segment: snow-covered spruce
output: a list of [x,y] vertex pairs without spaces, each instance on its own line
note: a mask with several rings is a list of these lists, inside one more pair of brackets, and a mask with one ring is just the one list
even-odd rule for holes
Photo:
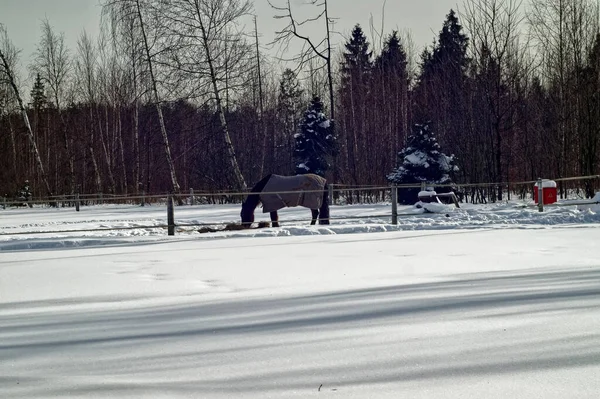
[[324,107],[319,97],[314,97],[304,115],[299,127],[298,132],[294,135],[295,141],[295,147],[294,154],[296,161],[296,174],[314,173],[323,176],[329,168],[329,157],[334,153],[336,140],[333,134],[331,121],[327,117],[324,112]]
[[[452,155],[448,156],[441,151],[434,132],[430,129],[428,124],[415,124],[413,128],[413,132],[408,138],[406,147],[401,150],[398,154],[398,165],[387,177],[388,181],[398,184],[419,184],[423,182],[433,185],[446,185],[452,183],[452,173],[458,171],[458,166],[455,165],[455,157]],[[398,197],[399,202],[405,204],[414,204],[417,200],[417,194],[421,188],[415,188],[413,189],[403,189],[399,190]],[[439,192],[448,192],[449,188],[435,188]]]

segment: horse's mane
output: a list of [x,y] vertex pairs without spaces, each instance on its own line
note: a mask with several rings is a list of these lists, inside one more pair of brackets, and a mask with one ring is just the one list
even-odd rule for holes
[[242,204],[244,208],[250,209],[254,210],[258,205],[260,201],[260,197],[257,193],[261,193],[272,176],[272,174],[269,174],[253,186],[250,192],[255,194],[249,194],[246,199]]
[[274,174],[270,174],[264,177],[264,178],[254,185],[252,189],[251,188],[251,192],[262,192],[262,191],[270,179],[273,175]]

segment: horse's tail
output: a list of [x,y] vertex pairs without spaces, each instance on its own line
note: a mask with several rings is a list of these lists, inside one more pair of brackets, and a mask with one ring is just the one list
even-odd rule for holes
[[324,187],[323,195],[322,200],[322,204],[319,210],[319,224],[324,225],[329,225],[330,223],[329,198],[329,193],[328,184],[326,183]]

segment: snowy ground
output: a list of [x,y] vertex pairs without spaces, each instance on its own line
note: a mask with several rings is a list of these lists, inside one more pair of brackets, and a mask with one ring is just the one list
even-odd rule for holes
[[[179,227],[175,237],[167,237],[165,229],[165,207],[106,206],[52,209],[0,209],[0,398],[80,397],[85,398],[312,398],[597,398],[600,390],[600,211],[598,205],[548,208],[543,212],[512,203],[447,209],[438,214],[421,214],[412,208],[402,208],[398,226],[390,225],[390,205],[332,207],[332,226],[307,226],[308,209],[291,209],[281,212],[283,228],[199,234],[193,224],[237,222],[239,206],[176,207],[175,214]],[[77,232],[83,229],[103,229],[95,232]],[[257,220],[269,218],[257,213]]]

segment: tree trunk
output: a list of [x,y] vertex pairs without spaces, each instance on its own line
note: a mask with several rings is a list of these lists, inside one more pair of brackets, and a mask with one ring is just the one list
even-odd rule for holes
[[[326,61],[327,67],[328,83],[330,106],[330,121],[331,125],[330,130],[332,136],[337,137],[336,133],[335,106],[332,68],[331,49],[331,33],[329,27],[328,7],[327,0],[323,0],[327,37],[326,36],[327,44],[327,54]],[[333,182],[339,181],[337,161],[337,151],[334,151],[332,158]]]
[[208,41],[207,33],[201,18],[201,13],[196,3],[196,9],[202,34],[202,40],[209,68],[210,74],[216,105],[217,113],[218,113],[222,132],[226,147],[230,164],[232,169],[234,181],[239,189],[244,191],[247,187],[245,180],[241,172],[230,136],[226,119],[221,100],[214,63]]
[[116,121],[117,125],[116,130],[117,138],[119,149],[120,161],[122,168],[123,178],[122,183],[122,194],[128,194],[128,189],[127,168],[128,164],[125,158],[125,152],[122,135],[121,106],[115,106],[116,114]]
[[65,116],[63,111],[61,108],[58,96],[55,92],[55,97],[56,111],[59,115],[60,123],[62,132],[63,146],[67,157],[68,175],[68,184],[69,194],[75,194],[75,179],[74,156],[72,150],[72,144],[68,134],[67,122],[65,120]]
[[159,120],[160,129],[162,137],[166,160],[169,168],[172,192],[176,195],[178,205],[183,205],[183,202],[179,195],[180,193],[180,187],[177,180],[175,168],[171,153],[167,132],[158,91],[157,84],[153,68],[153,64],[151,58],[150,50],[140,4],[139,0],[136,0],[137,14],[140,22],[140,26],[143,39],[145,55],[146,55],[151,82],[152,93]]
[[88,151],[89,151],[92,163],[94,176],[94,184],[95,192],[98,193],[102,192],[102,180],[97,161],[94,148],[94,125],[93,108],[93,104],[90,104],[90,131],[88,145]]
[[257,25],[257,21],[256,17],[254,18],[255,30],[256,49],[257,65],[258,78],[259,92],[259,106],[260,110],[259,121],[259,131],[261,135],[262,139],[261,158],[260,167],[260,171],[259,175],[261,179],[264,174],[265,159],[266,155],[267,139],[267,132],[264,126],[264,104],[263,100],[262,79],[260,59],[259,43],[258,36]]
[[47,175],[43,165],[33,133],[29,119],[21,97],[8,62],[1,50],[0,51],[0,59],[4,66],[8,79],[9,83],[13,90],[18,103],[19,109],[22,115],[27,131],[27,135],[30,142],[32,151],[35,159],[46,190],[46,194],[50,197],[52,196],[52,191],[51,191]]
[[7,118],[9,127],[11,144],[13,164],[13,171],[15,178],[18,176],[17,153],[16,144],[15,134],[12,122],[11,121],[11,117],[10,112],[8,115],[7,113]]
[[134,191],[136,195],[139,194],[140,184],[140,160],[139,137],[139,102],[136,100],[134,104],[133,115],[133,141],[134,163],[134,177],[133,175],[134,183]]
[[[115,183],[111,160],[110,155],[106,142],[107,141],[104,136],[102,129],[102,122],[99,110],[99,106],[97,106],[96,111],[98,122],[99,135],[103,151],[105,162],[107,167],[109,183],[109,193],[115,193]],[[108,118],[108,115],[105,116]],[[108,130],[107,133],[108,136]]]

